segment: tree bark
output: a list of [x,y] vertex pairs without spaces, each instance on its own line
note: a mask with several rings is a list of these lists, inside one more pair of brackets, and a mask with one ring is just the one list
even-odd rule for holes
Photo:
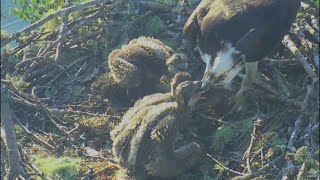
[[10,108],[5,96],[2,87],[1,89],[1,136],[6,147],[8,155],[9,170],[8,171],[5,179],[12,180],[19,176],[19,167],[20,169],[19,160],[19,156],[14,125],[13,120],[13,116],[11,112]]

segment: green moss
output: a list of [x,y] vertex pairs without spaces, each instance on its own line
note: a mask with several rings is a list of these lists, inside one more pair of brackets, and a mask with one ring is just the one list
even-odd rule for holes
[[[218,151],[221,148],[225,148],[226,146],[235,147],[237,143],[233,143],[236,142],[241,142],[237,139],[243,137],[243,135],[244,135],[249,132],[249,131],[253,126],[253,118],[249,117],[249,118],[244,119],[237,122],[232,122],[233,126],[226,124],[223,125],[216,129],[212,136],[212,144],[214,151]],[[240,128],[235,128],[233,127],[238,127]]]
[[75,158],[63,157],[59,158],[51,157],[47,157],[49,158],[44,158],[36,159],[35,163],[40,169],[42,171],[48,176],[49,176],[54,179],[62,179],[66,180],[71,179],[76,179],[80,172],[80,165],[81,159]]
[[87,134],[90,136],[99,136],[108,135],[109,133],[115,126],[114,122],[111,121],[110,122],[108,117],[92,117],[84,119],[83,118],[80,122],[84,127],[85,125],[85,131],[89,133]]
[[277,147],[271,147],[267,150],[266,157],[267,160],[272,159],[272,158],[281,154],[282,150],[280,146],[275,146]]

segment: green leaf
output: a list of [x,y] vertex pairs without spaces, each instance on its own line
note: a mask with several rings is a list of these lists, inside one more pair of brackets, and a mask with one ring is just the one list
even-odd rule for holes
[[23,12],[18,8],[14,8],[14,11],[17,16],[23,18]]
[[10,16],[14,13],[14,9],[10,8],[8,14]]
[[30,10],[30,6],[25,6],[24,10],[25,8],[25,13],[28,14],[29,14],[31,9]]

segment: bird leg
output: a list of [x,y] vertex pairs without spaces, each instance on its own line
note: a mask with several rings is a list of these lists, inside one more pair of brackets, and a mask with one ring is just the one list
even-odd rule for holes
[[238,112],[242,110],[247,100],[246,92],[250,87],[255,80],[258,72],[258,61],[256,62],[247,62],[245,63],[245,67],[246,73],[244,78],[242,82],[240,90],[233,96],[231,100],[235,102],[235,104],[233,108],[232,107],[232,111],[236,110]]

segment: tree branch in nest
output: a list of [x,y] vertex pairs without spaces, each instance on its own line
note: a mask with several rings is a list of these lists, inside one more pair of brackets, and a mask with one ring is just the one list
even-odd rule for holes
[[305,97],[303,103],[302,101],[301,113],[297,118],[297,119],[295,122],[295,126],[293,131],[290,137],[288,144],[289,147],[293,147],[298,135],[298,134],[301,130],[302,123],[305,118],[309,116],[310,112],[310,104],[313,104],[309,101],[313,98],[315,94],[315,90],[316,92],[318,87],[318,83],[317,79],[315,79],[311,82],[313,83],[307,88],[307,93]]
[[18,150],[17,140],[15,130],[13,116],[11,110],[7,101],[7,97],[4,93],[6,92],[1,85],[1,136],[6,147],[8,155],[8,158],[9,168],[6,175],[5,179],[15,179],[21,174],[20,169],[20,158]]
[[302,180],[306,179],[306,174],[310,169],[310,167],[305,163],[304,162],[301,166],[297,175],[297,180]]
[[55,150],[57,148],[53,146],[43,140],[34,133],[30,131],[27,127],[23,125],[19,119],[17,118],[15,114],[13,114],[15,120],[19,125],[29,136],[30,137],[32,137],[35,141],[39,142],[39,143],[44,145],[51,150]]
[[289,35],[286,35],[283,40],[282,43],[295,55],[297,60],[299,61],[306,71],[311,78],[315,78],[318,79],[318,78],[317,74],[313,71],[311,66],[310,65],[306,60],[304,56],[299,50],[291,39]]
[[[20,95],[21,93],[23,96],[24,97],[20,97],[20,101],[18,98],[14,98],[12,95],[9,99],[13,100],[14,102],[18,102],[21,104],[27,105],[27,106],[35,108],[40,111],[44,113],[44,115],[46,115],[50,121],[51,122],[62,132],[68,137],[70,136],[70,132],[66,131],[67,128],[57,123],[55,119],[57,119],[57,118],[53,116],[43,103],[34,95],[34,98],[36,99],[31,99],[27,96],[23,93],[16,89],[15,90],[14,88],[13,93],[17,91],[18,91]],[[18,94],[17,96],[19,97]],[[26,98],[27,97],[29,98]],[[31,103],[30,101],[31,100]]]
[[60,72],[59,73],[57,72],[53,74],[58,74],[55,77],[48,82],[48,84],[50,87],[53,83],[55,81],[71,68],[75,66],[76,64],[81,63],[85,61],[90,57],[88,56],[83,56],[81,57],[70,64]]
[[311,126],[309,130],[310,136],[311,152],[312,155],[315,156],[316,156],[317,150],[317,148],[319,144],[319,107],[317,107],[314,113],[311,121],[310,122],[310,126]]
[[[318,83],[319,83],[317,78],[313,78],[312,84],[308,87],[307,88],[307,93],[304,99],[301,109],[301,114],[298,116],[296,121],[295,122],[294,128],[291,134],[288,144],[289,149],[292,148],[290,149],[294,148],[294,145],[300,133],[302,128],[303,122],[306,118],[310,117],[310,104],[313,104],[310,102],[313,97],[314,97],[316,93],[315,92],[319,87]],[[283,169],[290,169],[292,166],[293,168],[293,161],[294,160],[290,159],[287,161],[286,168]],[[288,178],[288,174],[285,174],[282,178],[282,179],[286,179]]]
[[297,100],[291,99],[284,96],[279,96],[271,94],[266,94],[263,96],[267,99],[274,101],[283,103],[293,106],[297,107],[301,107],[302,104],[303,103]]
[[313,44],[311,43],[313,42],[309,42],[311,41],[307,39],[305,34],[304,33],[304,32],[299,26],[297,23],[294,23],[295,27],[294,29],[295,35],[297,35],[301,42],[303,48],[304,47],[306,49],[308,50],[306,51],[310,51],[310,48],[311,50]]
[[256,138],[257,128],[257,126],[261,126],[260,124],[262,120],[261,119],[257,119],[254,124],[253,131],[252,131],[250,143],[242,158],[242,159],[246,159],[246,167],[249,173],[252,174],[250,162],[252,147],[253,149],[253,144]]
[[104,30],[99,30],[97,31],[93,31],[95,32],[90,31],[86,33],[83,35],[72,38],[71,41],[66,43],[66,47],[70,47],[78,43],[84,42],[91,39],[97,38],[97,36],[99,36],[103,31]]
[[[65,45],[65,38],[67,38],[67,36],[65,34],[67,33],[68,25],[69,14],[68,12],[64,14],[62,19],[62,23],[59,34],[59,38],[61,38],[61,42],[57,45],[56,54],[54,61],[54,62],[58,62],[61,58],[62,53],[62,49]],[[64,4],[64,8],[67,8],[69,5],[69,0],[63,0],[65,1]]]
[[233,180],[250,180],[265,174],[270,173],[274,173],[277,168],[276,169],[276,164],[277,164],[282,160],[282,156],[280,156],[274,159],[274,160],[269,162],[269,163],[264,166],[260,168],[255,172],[251,174],[247,174],[240,176],[238,176],[231,179]]
[[214,158],[209,154],[207,154],[208,157],[215,162],[224,169],[233,173],[239,175],[243,176],[246,175],[246,174],[233,170],[225,166],[216,159]]
[[[272,93],[273,94],[264,94],[264,97],[271,100],[281,102],[286,104],[300,107],[301,106],[301,102],[294,100],[282,95],[275,90],[272,86],[265,82],[257,78],[253,84],[259,87]],[[244,77],[244,75],[240,73],[237,76],[241,78],[242,80]]]
[[317,31],[306,22],[304,26],[305,31],[309,32],[319,44],[319,32]]
[[58,38],[48,46],[45,50],[41,52],[40,56],[44,56],[44,54],[46,54],[48,52],[54,47],[63,41],[64,41],[64,39],[70,35],[86,23],[91,20],[93,19],[91,18],[95,18],[98,13],[99,15],[99,12],[97,12],[95,13],[89,17],[86,18],[82,18],[82,20],[67,31],[65,33],[61,33],[59,38]]

